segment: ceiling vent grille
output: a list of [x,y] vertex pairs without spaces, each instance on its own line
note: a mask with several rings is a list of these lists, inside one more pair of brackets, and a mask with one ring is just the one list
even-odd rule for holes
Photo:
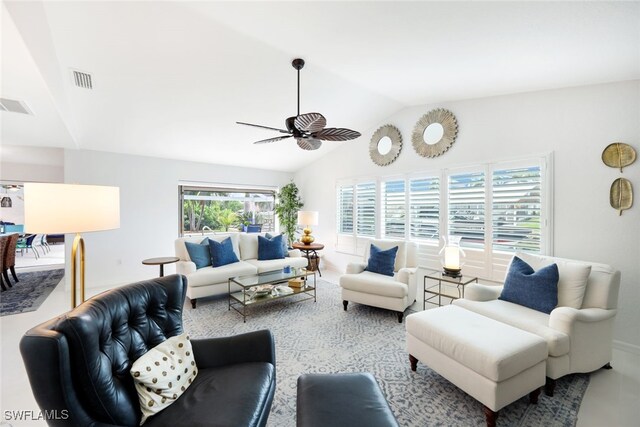
[[12,112],[17,113],[33,115],[33,113],[28,107],[25,102],[22,101],[3,98],[0,98],[0,111]]
[[77,87],[88,89],[93,89],[93,84],[92,75],[88,73],[83,72],[76,70],[72,70],[74,82]]

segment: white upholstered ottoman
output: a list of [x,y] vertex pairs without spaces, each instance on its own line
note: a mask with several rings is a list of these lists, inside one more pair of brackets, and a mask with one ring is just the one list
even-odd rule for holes
[[412,370],[416,371],[418,361],[422,362],[483,404],[488,426],[495,426],[498,411],[505,406],[530,393],[530,403],[536,403],[541,388],[545,383],[545,363],[548,353],[546,342],[540,337],[456,306],[451,305],[409,315],[406,320],[407,346]]

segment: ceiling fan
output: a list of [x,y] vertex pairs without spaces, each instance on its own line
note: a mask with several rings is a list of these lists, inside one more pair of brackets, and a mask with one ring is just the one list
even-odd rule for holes
[[277,131],[287,135],[262,140],[254,142],[254,144],[261,144],[270,143],[286,139],[291,137],[295,138],[299,147],[305,150],[317,150],[322,144],[322,140],[329,141],[345,141],[357,138],[362,135],[359,132],[343,128],[325,128],[326,124],[326,119],[322,114],[314,112],[310,113],[300,114],[300,70],[304,67],[305,63],[303,59],[297,58],[292,61],[293,68],[297,70],[298,79],[297,82],[297,116],[290,117],[285,120],[286,130],[254,124],[242,122],[235,122],[238,124],[244,125]]

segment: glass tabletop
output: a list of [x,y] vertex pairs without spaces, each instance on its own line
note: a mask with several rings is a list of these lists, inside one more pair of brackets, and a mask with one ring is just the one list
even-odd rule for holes
[[463,274],[459,276],[455,277],[450,276],[446,275],[443,271],[439,270],[429,269],[431,268],[425,268],[426,272],[425,277],[436,280],[441,280],[449,283],[466,285],[467,284],[477,280],[477,277]]
[[304,276],[309,276],[315,273],[304,268],[291,268],[290,273],[285,273],[282,269],[274,271],[261,273],[252,275],[241,276],[230,278],[232,282],[245,288],[261,285],[265,285],[287,281],[294,278]]

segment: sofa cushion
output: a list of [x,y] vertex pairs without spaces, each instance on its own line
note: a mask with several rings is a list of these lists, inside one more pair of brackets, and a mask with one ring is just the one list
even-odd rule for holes
[[536,270],[555,263],[557,264],[559,273],[558,288],[558,307],[570,307],[578,309],[582,308],[582,303],[591,269],[591,265],[587,263],[575,262],[567,260],[525,253],[517,253],[516,255],[533,267]]
[[185,333],[168,339],[150,350],[133,363],[130,370],[138,395],[140,407],[142,414],[141,425],[145,422],[147,418],[161,411],[175,402],[191,384],[196,377],[198,372],[189,337]]
[[256,267],[244,261],[241,261],[215,268],[211,267],[207,267],[197,270],[193,273],[189,274],[188,279],[188,285],[191,287],[196,287],[222,283],[226,284],[229,278],[239,276],[258,273]]
[[240,260],[258,259],[258,235],[260,234],[254,233],[247,234],[245,233],[239,233]]
[[211,258],[209,246],[209,238],[205,238],[198,244],[186,241],[184,243],[190,259],[195,265],[197,270],[204,267],[211,266]]
[[370,248],[368,261],[366,271],[367,271],[393,277],[394,273],[395,260],[398,250],[398,246],[383,250],[372,243]]
[[221,425],[230,426],[248,426],[255,427],[259,425],[260,415],[267,409],[269,392],[275,371],[272,363],[241,363],[215,368],[200,369],[196,378],[191,385],[176,402],[158,414],[148,419],[144,426],[178,426],[185,425],[185,414],[188,414],[188,425],[193,426]]
[[306,267],[308,263],[307,259],[303,257],[289,257],[287,258],[271,260],[262,260],[260,261],[255,259],[243,261],[244,262],[250,264],[256,268],[258,273],[280,270],[287,266],[298,268]]
[[262,236],[258,236],[258,260],[268,260],[281,259],[285,258],[285,253],[283,247],[283,242],[282,235],[278,235],[270,239]]
[[[285,257],[289,257],[289,248],[288,239],[286,235],[282,233],[281,232],[282,239],[283,253]],[[277,235],[273,235],[270,233],[265,233],[265,237],[268,239],[271,239]]]
[[482,315],[532,333],[538,335],[546,341],[548,346],[549,354],[555,357],[564,355],[568,353],[570,349],[570,340],[568,335],[562,332],[549,327],[549,315],[520,305],[501,300],[481,301],[474,301],[466,299],[453,300],[453,304]]
[[556,307],[558,300],[558,292],[557,288],[558,280],[558,269],[556,264],[549,265],[536,271],[528,264],[515,255],[511,262],[505,283],[499,299],[521,305],[548,314]]
[[395,278],[375,273],[369,271],[365,271],[359,274],[345,274],[340,277],[340,286],[347,290],[395,298],[403,298],[407,296],[408,292],[408,285],[398,281]]
[[228,237],[220,242],[213,240],[209,240],[209,247],[211,258],[211,263],[212,267],[218,267],[234,263],[239,261],[233,249],[231,238]]

